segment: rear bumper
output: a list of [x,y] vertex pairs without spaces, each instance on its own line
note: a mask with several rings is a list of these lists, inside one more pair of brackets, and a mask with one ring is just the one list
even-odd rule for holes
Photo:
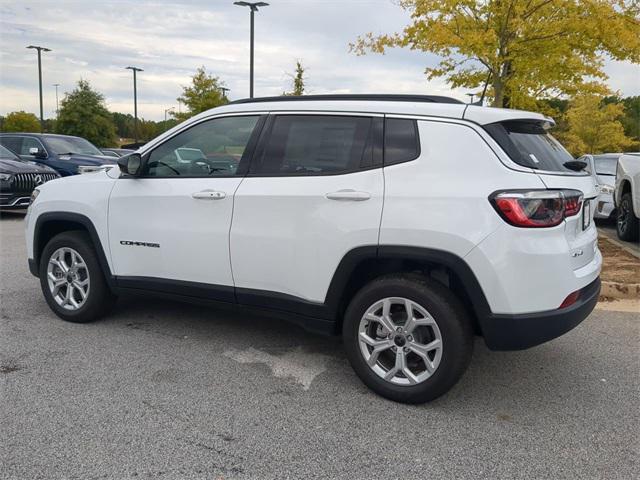
[[505,314],[492,314],[482,322],[482,330],[487,346],[492,350],[521,350],[538,345],[558,337],[574,328],[584,320],[593,310],[598,300],[601,284],[599,277],[594,281],[580,290],[580,296],[574,304],[566,308],[536,313],[511,315]]

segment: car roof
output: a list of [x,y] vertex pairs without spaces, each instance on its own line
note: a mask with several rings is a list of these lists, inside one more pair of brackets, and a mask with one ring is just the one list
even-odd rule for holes
[[361,94],[337,95],[322,95],[266,97],[238,100],[202,113],[193,118],[201,118],[224,113],[279,111],[318,111],[431,116],[468,120],[482,125],[509,120],[524,120],[545,121],[555,126],[554,120],[538,113],[518,110],[488,107],[471,104],[465,104],[453,98],[433,95],[375,95]]

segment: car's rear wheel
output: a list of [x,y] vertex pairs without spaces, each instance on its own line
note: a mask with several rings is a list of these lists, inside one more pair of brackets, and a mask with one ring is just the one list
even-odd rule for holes
[[623,193],[617,213],[617,234],[620,239],[626,241],[634,241],[638,240],[640,232],[640,222],[633,212],[631,192]]
[[463,307],[454,295],[442,285],[432,280],[416,275],[382,277],[365,286],[354,298],[346,311],[343,332],[347,355],[353,368],[364,383],[378,394],[396,401],[408,403],[419,403],[432,400],[448,391],[459,379],[467,368],[473,350],[473,334],[471,324]]
[[68,321],[81,323],[96,319],[107,313],[113,305],[115,298],[107,284],[94,248],[90,238],[85,232],[78,231],[60,233],[52,238],[44,248],[41,256],[39,272],[41,288],[49,307],[61,318]]

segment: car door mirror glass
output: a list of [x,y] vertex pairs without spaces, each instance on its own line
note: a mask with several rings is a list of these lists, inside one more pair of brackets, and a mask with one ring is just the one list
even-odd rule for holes
[[122,173],[132,176],[138,176],[141,174],[142,160],[141,155],[137,153],[134,153],[118,158],[118,164],[120,169]]

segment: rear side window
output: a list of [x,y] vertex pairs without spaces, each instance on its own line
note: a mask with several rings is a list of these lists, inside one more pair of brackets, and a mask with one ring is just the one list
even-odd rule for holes
[[371,134],[372,118],[367,117],[304,115],[281,115],[274,118],[267,144],[252,166],[251,173],[270,175],[313,175],[342,173],[359,169],[363,165],[371,164]]
[[20,154],[22,146],[22,137],[0,137],[0,143],[7,148],[17,154]]
[[488,125],[484,127],[494,139],[505,151],[514,162],[522,166],[539,170],[576,173],[576,172],[564,166],[565,163],[574,160],[571,154],[550,134],[544,129],[541,122],[521,121],[508,121]]
[[384,147],[384,161],[385,165],[389,165],[408,161],[416,159],[419,155],[420,151],[417,124],[416,120],[406,119],[397,119],[389,118],[385,120]]

